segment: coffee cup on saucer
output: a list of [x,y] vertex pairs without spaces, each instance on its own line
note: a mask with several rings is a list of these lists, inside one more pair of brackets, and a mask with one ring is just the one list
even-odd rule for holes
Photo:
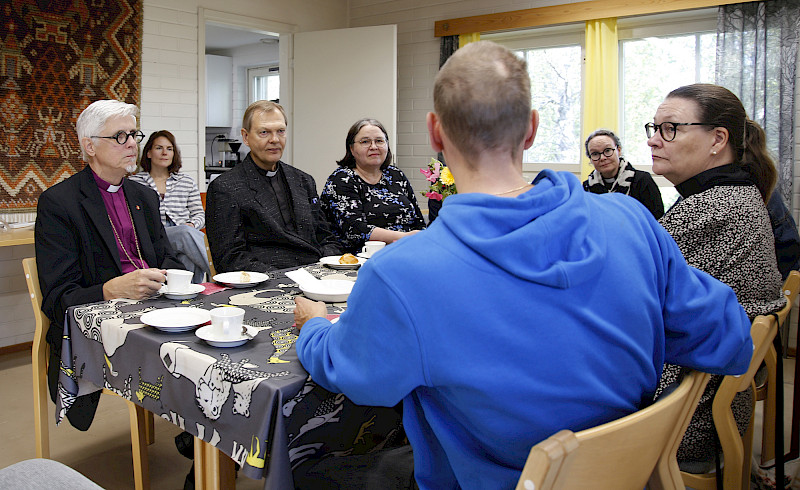
[[193,272],[179,269],[168,269],[166,274],[167,282],[167,291],[173,293],[181,293],[186,291],[191,283],[193,276]]
[[235,307],[218,307],[210,310],[210,315],[213,335],[221,340],[241,337],[243,319],[245,311],[241,308]]
[[379,241],[366,241],[362,249],[362,253],[368,257],[370,257],[376,252],[385,246],[385,242]]

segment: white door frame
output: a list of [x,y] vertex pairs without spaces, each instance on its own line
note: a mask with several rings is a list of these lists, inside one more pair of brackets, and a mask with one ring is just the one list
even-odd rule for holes
[[[287,117],[292,121],[292,84],[293,80],[291,59],[293,34],[299,29],[296,25],[248,16],[239,15],[199,7],[198,11],[197,64],[198,95],[197,133],[198,157],[205,154],[206,93],[205,64],[206,23],[210,24],[262,33],[266,35],[279,36],[280,96],[281,104],[287,112]],[[205,190],[205,171],[202,157],[198,162],[198,183],[201,190]],[[284,155],[284,160],[291,161],[291,145],[287,145]]]

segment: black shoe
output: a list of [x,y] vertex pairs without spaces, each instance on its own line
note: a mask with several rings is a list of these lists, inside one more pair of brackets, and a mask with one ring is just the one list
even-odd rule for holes
[[178,451],[182,455],[188,459],[193,460],[194,456],[194,437],[188,432],[184,431],[175,437],[175,443]]

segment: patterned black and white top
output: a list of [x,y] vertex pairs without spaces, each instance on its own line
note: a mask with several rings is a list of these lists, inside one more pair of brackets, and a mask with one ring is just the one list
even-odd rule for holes
[[425,222],[416,200],[413,190],[408,180],[401,170],[391,165],[383,170],[381,180],[375,185],[365,182],[352,168],[338,167],[328,178],[321,194],[321,206],[334,231],[346,251],[353,253],[358,252],[370,236],[375,227],[406,232],[425,228]]
[[[784,306],[786,301],[782,293],[782,279],[777,267],[773,235],[767,209],[759,191],[745,172],[731,164],[703,172],[676,187],[682,197],[659,221],[676,241],[688,264],[706,272],[731,287],[750,318],[775,312]],[[715,431],[712,418],[712,400],[723,377],[714,375],[708,384],[678,451],[678,462],[714,461]],[[737,395],[731,407],[742,433],[750,416],[751,389]],[[658,391],[679,378],[681,369],[676,366],[666,365]]]

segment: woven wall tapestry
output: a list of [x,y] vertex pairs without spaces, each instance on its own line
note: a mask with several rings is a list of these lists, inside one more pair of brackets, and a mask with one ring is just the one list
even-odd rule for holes
[[75,122],[81,111],[92,102],[101,99],[116,99],[139,105],[140,93],[142,14],[142,0],[4,0],[0,6],[0,212],[26,212],[35,210],[38,197],[43,190],[79,171],[85,166],[75,132]]

